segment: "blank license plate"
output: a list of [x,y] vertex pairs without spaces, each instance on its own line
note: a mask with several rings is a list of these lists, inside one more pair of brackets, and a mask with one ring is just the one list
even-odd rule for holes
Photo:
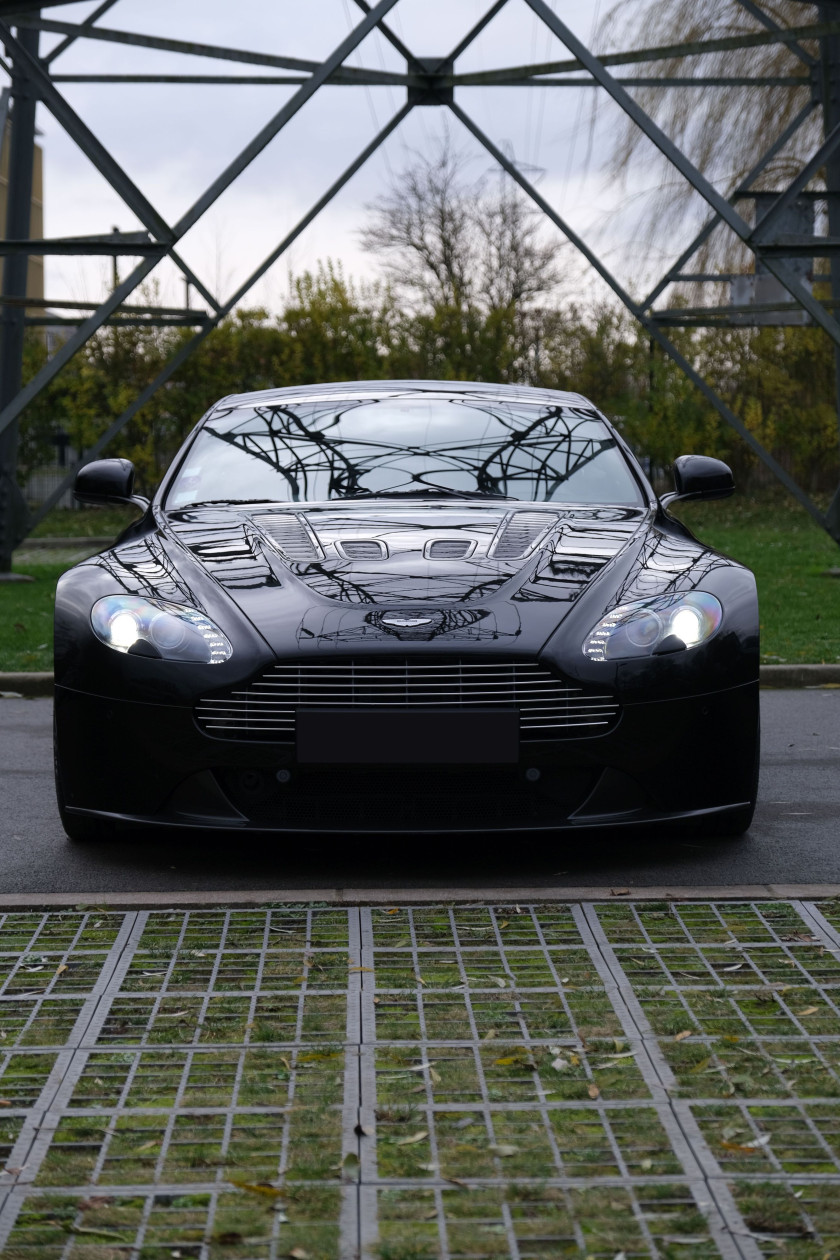
[[519,716],[517,710],[420,710],[298,709],[297,714],[297,757],[300,764],[369,764],[468,765],[517,763],[519,755]]

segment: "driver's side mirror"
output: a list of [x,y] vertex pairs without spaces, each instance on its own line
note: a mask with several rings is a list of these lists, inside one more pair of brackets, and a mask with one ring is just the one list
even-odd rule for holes
[[135,475],[134,465],[129,460],[121,458],[110,458],[91,462],[80,469],[76,476],[74,484],[74,496],[81,502],[98,505],[106,503],[131,503],[145,510],[149,505],[149,501],[143,497],[134,495],[133,490]]
[[663,507],[677,500],[705,500],[722,499],[728,497],[734,492],[735,484],[731,469],[723,462],[714,458],[700,455],[683,455],[676,459],[673,466],[675,492],[662,496],[661,501]]

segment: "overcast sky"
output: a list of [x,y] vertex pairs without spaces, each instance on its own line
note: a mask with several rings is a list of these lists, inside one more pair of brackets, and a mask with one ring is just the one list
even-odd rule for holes
[[[259,263],[405,100],[404,88],[323,87],[183,240],[181,253],[213,290],[225,298]],[[604,158],[619,121],[616,107],[606,99],[592,127],[592,88],[459,88],[456,100],[539,184],[542,192],[600,251],[625,283],[637,288],[651,267],[664,265],[680,242],[663,236],[660,257],[641,259],[633,242],[639,211],[635,194],[664,177],[664,163],[653,153],[629,191],[612,187],[604,177]],[[60,91],[169,222],[174,222],[297,89],[285,86],[103,85],[66,83]],[[101,26],[318,60],[328,55],[363,15],[353,0],[119,0],[100,22]],[[412,152],[433,153],[446,124],[471,176],[478,177],[493,166],[489,156],[446,109],[418,107],[256,288],[248,303],[281,307],[290,277],[328,257],[340,261],[353,278],[373,278],[377,264],[359,249],[358,231],[365,218],[365,207],[412,158]],[[45,231],[50,237],[141,227],[42,105],[37,118],[45,157]],[[511,0],[457,63],[460,72],[568,57],[568,52],[521,0]],[[53,73],[259,73],[261,68],[81,38],[52,64]],[[446,54],[487,9],[491,0],[398,0],[387,21],[417,56]],[[110,280],[110,260],[47,259],[47,297],[99,300]],[[588,42],[610,4],[605,0],[554,0],[555,12]],[[348,60],[349,65],[403,70],[401,58],[379,33],[373,33]],[[89,2],[45,8],[44,15],[66,21],[80,21],[96,7]],[[167,263],[158,269],[164,301],[181,303],[184,289]],[[61,37],[41,35],[42,55]],[[569,273],[578,276],[579,266],[569,250]]]

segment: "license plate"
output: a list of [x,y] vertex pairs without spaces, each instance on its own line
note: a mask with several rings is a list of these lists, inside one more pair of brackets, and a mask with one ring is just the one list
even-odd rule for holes
[[415,765],[472,765],[517,763],[519,756],[519,715],[517,710],[470,710],[460,709],[414,710],[298,709],[296,722],[298,762],[302,764]]

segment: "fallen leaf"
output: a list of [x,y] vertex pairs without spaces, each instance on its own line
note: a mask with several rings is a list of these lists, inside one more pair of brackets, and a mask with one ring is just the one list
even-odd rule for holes
[[794,1013],[799,1017],[804,1017],[818,1012],[819,1007],[815,1006],[811,1006],[802,1011]]
[[499,1144],[493,1144],[488,1148],[501,1158],[505,1158],[510,1157],[518,1153],[519,1148],[513,1145]]
[[514,1065],[525,1066],[535,1069],[537,1065],[531,1056],[526,1053],[522,1052],[516,1054],[502,1057],[495,1060],[494,1063],[500,1066],[510,1066]]
[[507,981],[504,977],[490,975],[488,979],[492,980],[498,987],[503,989],[507,987]]
[[500,930],[505,928],[509,926],[509,922],[510,921],[506,920],[499,924],[499,928]]
[[138,1152],[150,1150],[160,1144],[160,1139],[154,1139],[142,1144],[136,1148]]
[[744,963],[740,962],[722,968],[721,970],[725,972],[734,972],[743,968]]
[[399,908],[391,908],[393,909],[388,909],[384,911],[385,914],[390,915],[394,915],[400,913]]
[[57,968],[55,974],[57,976],[61,975],[64,972],[68,970],[68,964],[64,963]]
[[631,889],[627,888],[611,888],[609,893],[613,896],[620,896],[629,895]]
[[12,1101],[8,1099],[2,1098],[0,1101],[0,1107],[10,1107],[13,1105]]
[[292,1260],[310,1260],[309,1253],[300,1247],[296,1247],[287,1253],[287,1256]]
[[230,1178],[230,1183],[243,1191],[253,1194],[274,1199],[275,1198],[283,1197],[284,1192],[268,1183],[250,1183]]
[[692,1030],[683,1030],[674,1036],[674,1041],[679,1042],[684,1040],[692,1035]]
[[561,1056],[559,1056],[552,1061],[551,1066],[555,1071],[563,1071],[570,1067],[570,1062]]
[[649,1158],[645,1158],[640,1162],[640,1166],[643,1171],[649,1171],[652,1167],[652,1160]]
[[711,1056],[710,1056],[703,1059],[691,1069],[690,1068],[691,1073],[696,1074],[705,1070],[711,1064]]
[[433,1084],[440,1084],[442,1080],[441,1076],[434,1068],[430,1067],[429,1071],[429,1075],[430,1079]]
[[493,1039],[497,1037],[497,1030],[494,1028],[490,1028],[484,1035],[482,1039],[486,1041]]
[[351,972],[373,972],[374,968],[369,967],[365,966],[352,966],[347,969]]
[[437,1165],[433,1163],[417,1164],[417,1168],[422,1171],[433,1173],[437,1171]]
[[588,1094],[591,1099],[597,1099],[600,1095],[600,1091],[597,1085],[591,1082],[587,1089]]
[[400,1146],[405,1146],[418,1143],[428,1137],[428,1130],[421,1130],[407,1137],[396,1140],[395,1145]]

